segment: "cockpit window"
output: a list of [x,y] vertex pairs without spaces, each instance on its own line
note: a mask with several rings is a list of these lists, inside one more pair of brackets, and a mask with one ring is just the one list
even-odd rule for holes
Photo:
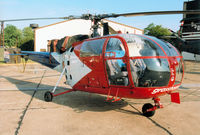
[[156,39],[158,38],[152,37],[151,38],[155,41],[160,45],[161,45],[161,46],[165,51],[168,57],[169,56],[179,56],[179,55],[172,45],[170,43],[160,40]]
[[115,38],[110,38],[107,44],[105,56],[107,57],[111,57],[120,58],[124,56],[125,55],[125,51],[124,47],[122,43],[119,39]]
[[154,87],[167,86],[169,82],[170,77],[170,73],[169,66],[167,59],[162,59],[154,58],[152,59],[132,59],[130,60],[132,79],[133,77],[134,85],[137,87]]
[[106,68],[108,76],[109,84],[111,85],[115,85],[128,86],[129,84],[128,74],[127,67],[126,63],[122,62],[124,61],[120,59],[110,59],[106,61]]
[[102,53],[104,43],[106,39],[98,39],[100,40],[85,41],[82,46],[80,50],[80,57],[96,56],[100,56]]
[[179,63],[176,67],[176,73],[175,84],[180,84],[182,80],[183,75],[183,71],[182,60],[179,58],[177,58],[177,62]]
[[130,57],[145,56],[165,56],[164,52],[162,50],[157,44],[146,38],[134,35],[123,35],[127,43],[129,49],[129,53]]

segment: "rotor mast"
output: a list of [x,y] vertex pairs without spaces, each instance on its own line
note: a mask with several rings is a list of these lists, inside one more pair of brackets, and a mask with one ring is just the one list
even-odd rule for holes
[[99,31],[98,33],[99,25],[99,21],[101,20],[98,20],[94,19],[93,22],[93,26],[91,27],[93,30],[93,32],[91,36],[93,37],[97,37],[100,36]]

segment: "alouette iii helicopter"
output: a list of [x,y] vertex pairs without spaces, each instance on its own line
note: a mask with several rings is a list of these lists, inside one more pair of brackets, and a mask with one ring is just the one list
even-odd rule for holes
[[[183,17],[182,21],[181,19],[181,24],[180,28],[178,32],[175,32],[171,30],[172,34],[171,36],[165,36],[160,38],[162,38],[165,40],[166,40],[172,44],[181,52],[186,52],[193,53],[195,58],[197,53],[197,55],[200,55],[200,14],[184,14]],[[183,5],[183,10],[200,10],[200,0],[190,0],[186,1],[185,1]]]
[[[100,36],[98,29],[101,24],[102,19],[121,16],[126,17],[150,15],[181,14],[200,14],[200,10],[191,10],[189,11],[167,11],[145,12],[136,13],[114,14],[101,14],[99,15],[85,14],[81,16],[74,16],[50,18],[32,18],[24,19],[4,20],[0,20],[2,22],[31,20],[52,19],[82,19],[91,20],[93,23],[92,28],[94,33],[90,36],[86,35],[78,35],[74,36],[76,41],[72,43],[68,43],[69,38],[64,41],[59,52],[43,52],[21,51],[19,55],[40,63],[46,66],[61,72],[60,77],[52,91],[47,91],[44,96],[44,100],[48,102],[57,96],[74,91],[82,91],[107,95],[107,100],[112,100],[112,102],[118,101],[122,98],[126,98],[145,99],[152,98],[155,104],[153,105],[149,103],[144,104],[142,108],[143,116],[150,117],[154,115],[156,109],[163,108],[159,96],[170,94],[172,102],[180,103],[179,93],[174,91],[180,86],[183,79],[184,70],[183,67],[183,58],[174,46],[166,42],[151,36],[144,35],[124,34],[117,34],[109,35],[109,29],[108,25],[104,25],[104,36]],[[61,93],[55,94],[55,91],[63,75],[65,75],[67,84],[71,86],[71,89]]]

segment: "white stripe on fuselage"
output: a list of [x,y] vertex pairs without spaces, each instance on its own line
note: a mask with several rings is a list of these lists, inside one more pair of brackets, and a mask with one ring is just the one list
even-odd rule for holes
[[56,61],[60,63],[59,65],[54,68],[54,70],[59,71],[57,72],[62,72],[63,68],[62,62],[64,61],[64,55],[65,57],[66,53],[61,54],[57,52],[52,52],[50,57],[53,57]]
[[[59,65],[53,69],[59,71],[57,72],[62,72],[63,68],[63,64],[62,66],[63,60],[65,65],[65,66],[67,70],[65,74],[67,76],[67,80],[66,83],[72,87],[80,80],[90,72],[92,71],[91,69],[86,66],[86,65],[81,62],[79,58],[78,58],[74,52],[66,51],[68,52],[66,52],[62,54],[56,53],[58,52],[51,53],[51,56],[61,64]],[[70,61],[68,66],[67,63],[68,65],[68,60],[69,61]]]
[[[67,68],[67,84],[71,86],[72,87],[85,76],[92,71],[89,67],[88,67],[82,62],[80,60],[76,55],[74,52],[69,52],[65,55],[65,65]],[[66,60],[70,60],[70,64],[68,65],[67,66],[67,62]]]

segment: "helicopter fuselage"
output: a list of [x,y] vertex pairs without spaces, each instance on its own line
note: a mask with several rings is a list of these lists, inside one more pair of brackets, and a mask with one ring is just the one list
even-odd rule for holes
[[104,94],[119,97],[143,99],[150,98],[154,98],[169,93],[178,88],[181,84],[183,76],[183,66],[182,57],[177,50],[177,49],[170,44],[153,37],[143,35],[123,34],[117,34],[115,35],[111,35],[87,39],[83,41],[74,43],[72,47],[62,54],[55,52],[47,53],[43,56],[29,53],[29,58],[41,57],[34,59],[37,61],[60,72],[65,68],[65,75],[67,80],[67,84],[71,86],[73,90],[85,91],[86,92]]

